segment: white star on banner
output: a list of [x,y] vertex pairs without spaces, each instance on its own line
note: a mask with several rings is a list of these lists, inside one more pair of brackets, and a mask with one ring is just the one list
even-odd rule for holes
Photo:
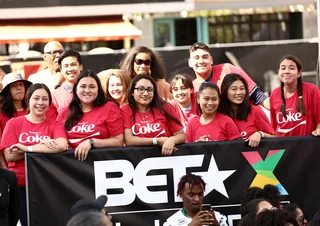
[[216,190],[223,195],[228,198],[229,198],[227,191],[223,182],[237,170],[229,170],[219,171],[214,157],[212,154],[208,170],[207,172],[195,172],[193,173],[203,177],[203,179],[206,183],[206,188],[205,195],[206,195],[215,189]]

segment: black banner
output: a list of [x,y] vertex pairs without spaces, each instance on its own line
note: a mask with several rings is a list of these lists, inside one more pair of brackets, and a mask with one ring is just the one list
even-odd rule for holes
[[59,154],[45,154],[28,153],[26,157],[30,226],[65,226],[69,218],[69,210],[76,201],[83,198],[92,199],[102,194],[107,194],[109,198],[107,205],[116,226],[141,225],[162,225],[167,218],[182,207],[182,202],[176,195],[177,184],[181,176],[189,172],[202,175],[207,184],[205,202],[213,205],[215,210],[219,211],[228,216],[229,225],[233,225],[234,220],[239,218],[239,209],[240,197],[243,191],[252,185],[263,186],[270,183],[278,186],[281,191],[283,201],[296,202],[304,211],[309,220],[320,206],[320,185],[319,178],[320,166],[319,162],[320,156],[319,151],[320,139],[311,137],[292,137],[284,139],[280,138],[268,139],[263,140],[258,148],[251,148],[243,141],[227,141],[204,143],[193,143],[180,145],[173,156],[160,156],[160,147],[131,147],[100,149],[90,150],[87,161],[81,162],[75,159],[72,151]]
[[0,6],[0,8],[14,8],[41,7],[45,7],[66,6],[76,6],[101,5],[122,4],[133,4],[142,3],[146,4],[151,3],[156,3],[177,2],[183,2],[186,0],[89,0],[91,1],[83,0],[53,0],[49,1],[37,0],[30,0],[26,1],[16,0],[2,0]]

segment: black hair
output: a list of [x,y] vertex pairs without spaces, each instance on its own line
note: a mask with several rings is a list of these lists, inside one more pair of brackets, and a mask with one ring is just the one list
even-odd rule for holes
[[197,42],[195,43],[190,47],[189,52],[191,53],[199,49],[205,50],[206,51],[210,53],[210,48],[208,47],[209,46],[201,42]]
[[[199,88],[197,97],[199,100],[200,96],[204,90],[208,88],[213,89],[218,93],[219,100],[220,98],[221,100],[221,96],[219,87],[215,84],[211,82],[203,82]],[[200,115],[202,114],[202,111],[199,102],[197,105],[197,114]]]
[[68,221],[67,226],[106,226],[103,221],[104,214],[100,212],[94,211],[83,211],[75,215]]
[[292,213],[296,218],[297,216],[297,209],[299,208],[297,204],[293,203],[286,203],[288,204],[283,204],[282,207],[282,209],[286,210],[287,212]]
[[72,50],[68,50],[64,52],[60,55],[60,56],[58,60],[58,63],[60,67],[61,65],[61,64],[64,58],[71,57],[76,57],[77,61],[78,61],[79,65],[82,65],[82,61],[80,53],[76,51]]
[[257,214],[258,210],[258,206],[262,201],[270,203],[270,205],[272,205],[268,200],[264,199],[259,198],[261,199],[254,199],[250,201],[245,205],[243,206],[241,214],[242,217],[246,215],[256,216],[255,215]]
[[[17,111],[16,110],[13,102],[13,98],[10,91],[9,86],[10,86],[9,84],[7,89],[7,87],[3,90],[1,92],[2,95],[0,95],[0,112],[7,116],[9,119],[14,117],[14,115]],[[27,92],[27,91],[31,84],[21,81],[24,83],[25,91],[25,97]],[[24,97],[22,100],[22,106],[25,110],[28,107],[26,102]]]
[[[297,110],[299,112],[303,114],[306,114],[306,112],[303,101],[303,93],[302,76],[300,75],[297,80],[298,97]],[[280,68],[281,63],[285,60],[289,60],[293,61],[296,65],[298,70],[298,72],[302,72],[303,69],[301,61],[295,56],[291,55],[286,55],[281,58],[278,65],[278,71]],[[281,82],[281,92],[282,106],[280,107],[280,111],[285,119],[287,118],[286,113],[286,102],[284,94],[284,86],[285,86],[283,82]]]
[[49,89],[45,84],[41,83],[34,83],[36,84],[32,84],[28,89],[25,96],[25,100],[27,107],[27,112],[31,111],[30,110],[29,107],[30,99],[32,95],[36,90],[40,89],[44,89],[48,94],[49,102],[49,106],[50,106],[52,102],[52,98],[51,93]]
[[289,213],[281,209],[277,209],[273,210],[265,210],[258,214],[256,218],[256,221],[255,226],[287,226],[291,224],[294,226],[299,226],[298,223],[294,217]]
[[277,187],[273,185],[265,185],[263,189],[258,187],[251,187],[244,191],[241,197],[241,204],[240,209],[241,215],[244,211],[243,208],[245,207],[244,206],[252,200],[257,199],[264,199],[269,202],[270,202],[271,205],[275,207],[280,208],[280,193]]
[[193,186],[201,186],[204,192],[205,190],[206,184],[202,178],[203,177],[194,174],[188,173],[190,174],[187,174],[182,177],[181,178],[178,184],[177,195],[179,196],[182,192],[184,188],[187,183],[190,185],[190,190],[191,190]]
[[93,105],[94,107],[99,106],[103,106],[109,100],[105,98],[105,96],[104,91],[103,91],[100,80],[97,75],[93,70],[83,70],[77,78],[72,90],[73,94],[73,96],[68,108],[69,108],[70,112],[70,113],[67,118],[65,124],[65,129],[68,131],[79,122],[82,117],[84,113],[82,110],[81,106],[81,102],[77,94],[77,87],[82,78],[88,77],[92,77],[96,82],[98,87],[98,94],[96,99],[94,100]]
[[[243,120],[247,120],[248,115],[251,111],[251,107],[249,103],[249,94],[248,85],[245,79],[240,75],[235,73],[231,73],[231,74],[226,75],[223,80],[221,86],[221,101],[219,105],[219,112],[220,112],[232,118],[235,118],[242,121]],[[236,80],[240,80],[244,85],[246,93],[243,101],[240,105],[239,103],[236,114],[235,115],[232,109],[232,104],[228,97],[228,91],[233,82],[238,81]]]
[[157,108],[161,113],[161,114],[165,116],[167,120],[170,120],[175,122],[181,125],[181,122],[176,118],[166,112],[164,106],[168,103],[163,100],[159,97],[156,83],[154,79],[148,75],[146,74],[140,74],[136,76],[132,79],[132,80],[127,93],[128,104],[130,107],[132,111],[133,115],[133,120],[135,123],[135,115],[138,109],[137,105],[133,96],[134,91],[136,87],[137,82],[143,79],[149,80],[152,84],[154,89],[154,95],[152,100],[149,105],[150,109],[153,115],[153,108]]

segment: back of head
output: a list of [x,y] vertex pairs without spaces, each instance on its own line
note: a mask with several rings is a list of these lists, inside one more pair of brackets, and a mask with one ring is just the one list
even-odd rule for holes
[[281,209],[278,209],[274,210],[266,210],[258,214],[256,218],[255,226],[299,226],[294,216]]
[[99,212],[87,211],[83,211],[85,212],[81,212],[75,215],[68,221],[67,226],[109,226],[104,223],[103,219],[105,216],[103,213]]

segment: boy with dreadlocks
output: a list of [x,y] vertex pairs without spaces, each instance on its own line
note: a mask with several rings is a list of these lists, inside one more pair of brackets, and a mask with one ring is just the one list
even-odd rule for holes
[[277,136],[304,136],[309,135],[320,136],[320,96],[318,87],[311,83],[303,82],[301,78],[302,72],[302,64],[298,58],[294,56],[288,55],[281,58],[278,68],[278,75],[281,82],[281,87],[276,88],[272,93],[270,97],[270,104],[271,122]]
[[209,211],[201,210],[201,205],[203,204],[204,194],[206,184],[201,177],[193,174],[187,174],[181,178],[178,187],[177,195],[181,197],[183,201],[183,208],[177,212],[167,219],[163,226],[200,226],[204,225],[223,226],[227,226],[226,222],[227,218],[223,215],[218,212],[214,211]]

